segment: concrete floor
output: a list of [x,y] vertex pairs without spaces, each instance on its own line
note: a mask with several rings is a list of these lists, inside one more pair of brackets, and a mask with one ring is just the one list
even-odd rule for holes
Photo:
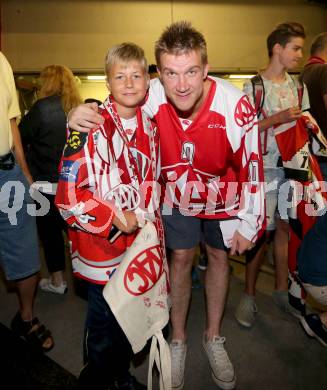
[[[233,272],[230,282],[230,288],[222,330],[222,335],[226,336],[226,348],[235,367],[238,380],[237,389],[246,390],[278,389],[292,390],[327,390],[327,350],[314,339],[309,339],[295,319],[289,315],[280,312],[273,302],[270,295],[273,290],[273,267],[266,264],[259,276],[257,300],[259,311],[255,325],[250,329],[245,329],[236,322],[233,314],[242,291],[245,267],[242,257],[230,261]],[[83,325],[87,302],[75,293],[72,277],[68,269],[67,274],[69,289],[68,294],[61,296],[38,292],[35,308],[35,313],[52,331],[56,344],[54,349],[48,353],[49,357],[73,374],[77,376],[82,366],[82,349]],[[203,289],[194,289],[188,324],[188,352],[186,362],[185,390],[213,390],[217,388],[212,380],[207,360],[201,345],[202,333],[205,319]],[[7,292],[4,282],[0,282],[0,322],[8,326],[17,309],[16,294]],[[131,371],[145,384],[147,377],[147,364],[146,355],[139,354]],[[204,272],[199,271],[200,279]],[[41,273],[46,274],[44,268]]]

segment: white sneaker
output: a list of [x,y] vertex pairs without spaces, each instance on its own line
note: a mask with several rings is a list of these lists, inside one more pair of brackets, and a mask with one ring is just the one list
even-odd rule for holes
[[200,254],[197,267],[202,271],[205,271],[207,269],[208,259],[206,255],[204,254]]
[[246,327],[250,327],[254,324],[255,320],[255,315],[257,314],[258,310],[255,302],[255,298],[246,294],[243,294],[239,303],[235,311],[235,317],[239,324]]
[[178,340],[172,340],[171,345],[170,343],[171,361],[172,388],[174,390],[181,390],[184,385],[184,381],[185,361],[187,348],[186,344],[182,341]]
[[225,349],[224,350],[225,337],[220,337],[216,336],[211,340],[207,341],[205,337],[203,339],[203,347],[208,357],[212,372],[212,376],[214,381],[221,389],[228,390],[234,389],[236,384],[236,377],[233,365],[232,364]]
[[63,283],[59,286],[54,286],[52,283],[50,278],[42,278],[39,283],[39,286],[42,291],[49,292],[62,295],[68,292],[67,283],[65,282],[61,282]]

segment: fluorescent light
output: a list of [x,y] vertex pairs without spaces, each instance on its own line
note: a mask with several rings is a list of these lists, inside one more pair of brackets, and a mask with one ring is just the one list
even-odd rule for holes
[[106,76],[102,75],[88,75],[87,78],[89,80],[105,80],[106,78]]
[[249,79],[253,77],[255,75],[253,74],[231,74],[230,76],[229,74],[229,79]]

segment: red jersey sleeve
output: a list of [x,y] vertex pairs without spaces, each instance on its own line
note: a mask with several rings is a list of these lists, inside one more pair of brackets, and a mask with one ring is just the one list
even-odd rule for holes
[[111,229],[114,216],[114,206],[108,202],[101,199],[97,196],[97,189],[90,178],[92,177],[92,157],[94,150],[93,133],[81,133],[77,131],[71,131],[65,147],[60,166],[60,173],[55,202],[64,220],[73,228],[102,237],[108,237]]

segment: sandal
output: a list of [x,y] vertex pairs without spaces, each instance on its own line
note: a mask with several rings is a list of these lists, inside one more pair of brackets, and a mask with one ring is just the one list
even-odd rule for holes
[[[54,341],[51,335],[51,333],[44,325],[40,323],[39,318],[35,317],[30,321],[23,321],[19,312],[17,312],[11,323],[11,328],[14,332],[25,340],[32,345],[40,349],[44,352],[50,351],[54,346]],[[51,343],[47,342],[51,340]]]

